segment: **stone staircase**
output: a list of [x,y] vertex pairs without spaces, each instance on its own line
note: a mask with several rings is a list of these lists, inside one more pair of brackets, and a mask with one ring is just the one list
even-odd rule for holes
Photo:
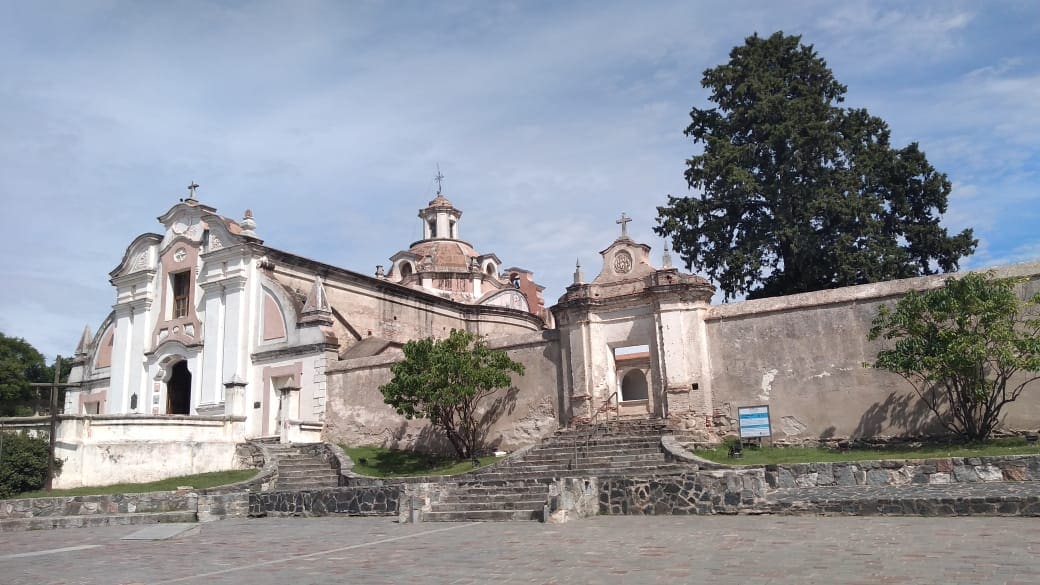
[[423,521],[499,521],[522,520],[542,520],[543,508],[549,498],[549,485],[546,481],[517,479],[519,480],[465,481],[460,483],[446,496],[442,496],[438,502],[432,505],[432,511],[423,513]]
[[311,491],[326,488],[333,488],[339,486],[339,475],[329,464],[320,457],[306,453],[307,445],[266,444],[265,447],[274,460],[277,467],[277,475],[272,487],[273,491]]
[[509,459],[492,467],[469,474],[467,480],[459,482],[457,490],[432,505],[432,511],[424,513],[423,521],[543,520],[543,505],[548,502],[549,486],[556,478],[573,477],[657,476],[678,474],[687,469],[683,465],[667,462],[660,446],[661,436],[668,432],[663,422],[639,420],[635,421],[617,421],[579,428],[562,430],[521,456]]

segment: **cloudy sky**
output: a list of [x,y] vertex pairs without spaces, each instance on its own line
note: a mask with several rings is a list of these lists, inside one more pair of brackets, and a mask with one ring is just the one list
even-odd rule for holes
[[25,338],[49,356],[70,354],[85,323],[95,330],[115,300],[108,276],[134,236],[160,228],[155,218],[183,197],[190,181],[199,182],[198,198],[234,219],[252,208],[260,236],[271,246],[367,274],[420,235],[416,211],[434,196],[437,164],[445,175],[444,192],[463,213],[461,235],[479,250],[534,271],[550,305],[563,293],[578,257],[590,277],[598,271],[598,254],[618,233],[614,221],[623,210],[634,218],[629,231],[660,253],[662,241],[650,231],[667,194],[685,194],[684,161],[696,148],[683,134],[691,106],[707,104],[700,73],[727,60],[729,50],[753,32],[803,34],[848,87],[847,105],[865,108],[890,122],[897,147],[915,140],[955,185],[944,224],[955,231],[973,225],[981,245],[966,267],[979,267],[1040,258],[1038,174],[1040,161],[1040,3],[1032,1],[944,2],[765,1],[583,2],[392,1],[166,2],[0,0],[0,269],[0,332]]

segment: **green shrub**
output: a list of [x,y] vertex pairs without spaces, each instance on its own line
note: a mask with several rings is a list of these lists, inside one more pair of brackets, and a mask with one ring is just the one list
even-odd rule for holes
[[[49,442],[46,438],[32,437],[22,433],[9,433],[0,433],[0,499],[13,497],[18,494],[43,488],[46,479]],[[55,464],[56,471],[60,469],[61,461],[56,459]]]

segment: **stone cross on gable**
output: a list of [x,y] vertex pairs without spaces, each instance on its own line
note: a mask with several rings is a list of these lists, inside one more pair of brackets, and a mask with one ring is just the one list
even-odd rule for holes
[[628,237],[627,230],[627,224],[632,221],[623,211],[620,219],[615,222],[620,225],[622,230],[621,237],[626,238]]
[[194,200],[195,198],[195,190],[200,186],[194,181],[193,180],[189,186],[188,185],[189,195],[189,199]]

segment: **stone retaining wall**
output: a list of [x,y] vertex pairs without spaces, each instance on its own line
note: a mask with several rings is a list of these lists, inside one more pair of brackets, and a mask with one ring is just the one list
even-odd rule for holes
[[81,496],[70,496],[4,500],[0,502],[0,520],[40,517],[116,514],[174,512],[178,511],[193,512],[197,509],[197,492],[179,491],[161,491],[148,493]]
[[782,465],[770,465],[765,467],[765,479],[770,488],[776,489],[800,487],[835,486],[879,486],[915,484],[919,485],[1005,481],[1040,481],[1040,455],[1021,455],[977,458],[960,458],[956,457],[916,460],[879,460],[847,462]]
[[323,516],[331,514],[339,514],[361,516],[392,516],[398,513],[401,489],[399,485],[385,486],[347,487],[332,488],[312,491],[249,493],[248,515],[253,516],[278,515],[307,516]]
[[605,515],[681,515],[704,514],[734,514],[751,510],[763,502],[767,487],[764,469],[749,469],[729,471],[701,471],[672,476],[644,478],[599,478],[599,513]]

